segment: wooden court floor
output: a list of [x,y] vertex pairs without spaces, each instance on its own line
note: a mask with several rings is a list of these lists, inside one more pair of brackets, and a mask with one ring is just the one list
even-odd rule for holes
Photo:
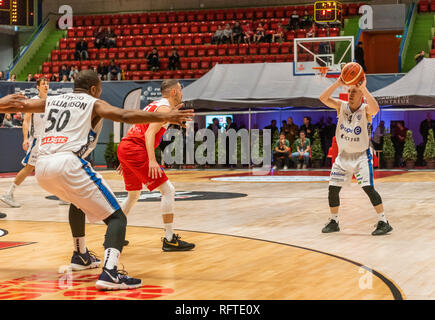
[[[253,183],[212,181],[209,177],[244,174],[244,171],[168,171],[168,175],[183,201],[176,201],[175,230],[186,240],[197,244],[193,252],[170,253],[162,252],[160,239],[163,235],[158,201],[138,202],[128,217],[127,239],[131,242],[124,250],[120,261],[130,274],[142,278],[144,286],[138,290],[119,292],[98,292],[93,285],[100,269],[67,274],[58,273],[59,268],[69,263],[72,252],[72,242],[67,218],[68,207],[46,198],[48,194],[38,186],[34,177],[29,177],[15,193],[16,200],[23,204],[19,209],[7,208],[0,202],[0,211],[8,214],[7,218],[0,220],[0,228],[9,232],[0,238],[0,299],[276,299],[435,299],[435,210],[433,192],[435,188],[435,172],[403,172],[375,180],[375,185],[383,198],[386,215],[394,229],[388,236],[374,237],[370,235],[378,220],[366,196],[355,183],[341,191],[340,232],[326,235],[319,232],[328,220],[327,182],[259,182]],[[102,258],[105,228],[102,224],[87,224],[87,246]],[[125,191],[122,180],[114,172],[104,172],[104,177],[115,192]],[[189,193],[236,193],[245,195],[234,198],[189,198]],[[0,193],[8,187],[13,178],[2,178],[0,182]]]

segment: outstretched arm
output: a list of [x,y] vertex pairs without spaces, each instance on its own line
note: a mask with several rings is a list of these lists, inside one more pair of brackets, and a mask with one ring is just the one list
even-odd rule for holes
[[373,116],[377,114],[379,111],[379,105],[375,98],[371,95],[366,86],[366,79],[365,77],[359,88],[362,92],[367,101],[368,106],[367,108],[367,112],[368,114]]
[[22,111],[23,106],[23,102],[27,99],[24,95],[20,94],[11,94],[0,98],[0,111],[3,113],[13,113],[17,112]]
[[341,100],[331,98],[331,96],[335,91],[340,86],[344,85],[341,79],[341,77],[339,77],[336,82],[335,82],[330,86],[321,94],[319,98],[322,103],[331,108],[336,109],[338,113],[341,105]]
[[98,100],[94,105],[94,113],[100,117],[119,122],[134,124],[157,122],[167,122],[179,125],[184,126],[183,122],[190,121],[194,115],[194,110],[178,110],[184,105],[181,104],[174,110],[167,113],[155,112],[146,112],[135,110],[126,110],[115,107],[102,100]]
[[[15,97],[11,97],[11,98],[14,102],[3,110],[0,106],[0,111],[6,113],[15,113],[19,112],[36,113],[43,113],[45,112],[45,108],[46,100],[44,99],[27,99],[23,96],[19,94]],[[6,98],[10,96],[7,96],[3,98]],[[20,98],[20,97],[24,97],[24,98]]]

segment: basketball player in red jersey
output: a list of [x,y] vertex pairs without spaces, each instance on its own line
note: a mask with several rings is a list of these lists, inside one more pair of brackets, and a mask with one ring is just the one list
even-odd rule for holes
[[[173,233],[173,227],[174,206],[175,198],[175,189],[157,162],[155,156],[155,151],[162,137],[166,131],[168,123],[151,123],[153,124],[134,125],[120,143],[117,150],[118,159],[119,159],[126,189],[128,192],[128,198],[121,206],[124,212],[128,214],[132,207],[139,199],[143,183],[151,191],[158,189],[162,195],[161,204],[161,210],[165,231],[162,247],[163,251],[187,251],[193,249],[196,245],[180,240],[179,236]],[[161,89],[162,99],[151,103],[143,110],[146,112],[169,112],[182,102],[181,84],[176,80],[164,80],[161,85]]]

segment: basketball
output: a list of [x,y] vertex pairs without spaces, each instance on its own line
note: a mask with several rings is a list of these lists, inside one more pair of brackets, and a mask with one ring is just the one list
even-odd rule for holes
[[341,73],[341,78],[345,85],[356,85],[360,83],[364,78],[365,74],[361,65],[355,62],[352,62],[348,63],[342,68]]

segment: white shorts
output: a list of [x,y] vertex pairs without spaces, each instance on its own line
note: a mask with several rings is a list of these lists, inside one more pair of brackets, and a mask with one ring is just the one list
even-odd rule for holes
[[36,179],[41,187],[50,193],[65,201],[70,202],[83,211],[90,222],[97,222],[105,219],[116,211],[121,209],[115,196],[101,176],[101,175],[94,171],[89,163],[70,152],[63,152],[47,156],[39,156],[37,162],[35,170]]
[[38,138],[34,138],[34,137],[29,140],[29,147],[26,154],[25,158],[22,160],[22,164],[23,166],[30,165],[35,166],[36,164],[38,154],[39,150],[39,143]]
[[334,163],[331,170],[329,185],[342,187],[343,186],[350,183],[354,174],[358,183],[361,187],[374,185],[373,167],[372,156],[370,149],[368,149],[361,153],[351,153],[351,154],[343,152],[339,154]]

